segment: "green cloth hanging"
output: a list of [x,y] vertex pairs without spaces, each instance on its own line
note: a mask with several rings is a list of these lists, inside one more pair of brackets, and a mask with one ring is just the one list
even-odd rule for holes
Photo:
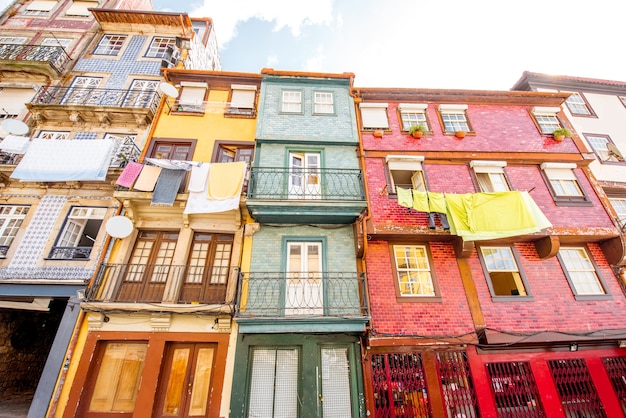
[[429,212],[429,208],[427,192],[423,192],[415,190],[413,190],[413,209],[420,212]]
[[447,207],[445,199],[444,194],[440,192],[428,192],[429,212],[447,213]]
[[401,206],[411,208],[413,207],[413,203],[412,190],[410,189],[406,189],[398,187],[396,187],[396,188],[398,203]]

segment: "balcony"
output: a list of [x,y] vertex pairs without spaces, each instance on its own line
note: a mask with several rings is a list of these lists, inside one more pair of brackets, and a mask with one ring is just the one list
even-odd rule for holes
[[69,124],[80,123],[91,123],[138,124],[146,127],[153,119],[160,100],[160,94],[155,90],[135,90],[113,89],[78,87],[43,87],[26,106],[38,121],[46,121],[65,122]]
[[30,73],[42,74],[51,78],[58,78],[64,71],[70,61],[70,57],[61,46],[24,45],[8,44],[0,44],[0,71],[22,71]]
[[285,223],[308,224],[314,223],[343,224],[354,222],[366,208],[365,195],[361,170],[355,169],[301,169],[253,167],[251,171],[248,189],[248,207],[252,216],[257,222],[270,223]]
[[85,259],[89,259],[92,250],[92,246],[65,247],[55,246],[52,248],[48,259],[53,259],[57,260],[60,259],[64,260]]
[[227,303],[227,288],[230,278],[236,278],[237,267],[218,266],[162,265],[148,264],[100,264],[95,279],[86,294],[86,301],[93,302],[152,303],[222,305]]
[[[369,316],[365,278],[365,273],[349,272],[324,272],[301,274],[282,272],[255,272],[253,273],[240,273],[238,296],[235,315],[245,332],[251,331],[262,332],[259,328],[280,326],[275,320],[279,319],[288,324],[298,323],[298,329],[312,331],[316,330],[353,331],[361,330]],[[312,329],[312,324],[318,324],[318,328]],[[309,323],[308,327],[302,324]]]

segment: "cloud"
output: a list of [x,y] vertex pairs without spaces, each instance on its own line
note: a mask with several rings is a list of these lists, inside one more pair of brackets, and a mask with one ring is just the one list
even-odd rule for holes
[[220,47],[224,47],[227,43],[237,35],[237,24],[243,24],[250,19],[255,18],[260,20],[274,23],[273,31],[278,31],[285,27],[289,28],[293,36],[298,37],[305,26],[314,25],[328,25],[332,22],[333,0],[319,0],[312,2],[306,2],[286,0],[269,0],[265,1],[255,0],[233,0],[227,1],[205,0],[203,5],[190,12],[189,16],[209,16],[213,19]]
[[326,68],[325,65],[325,61],[326,57],[324,51],[324,46],[318,46],[315,50],[315,55],[309,57],[306,61],[305,67],[305,71],[312,72],[325,72]]

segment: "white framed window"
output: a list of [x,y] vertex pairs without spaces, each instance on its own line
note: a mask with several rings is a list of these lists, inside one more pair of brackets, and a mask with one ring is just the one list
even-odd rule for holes
[[440,104],[438,110],[444,131],[447,134],[454,134],[457,132],[472,132],[467,116],[467,112],[468,106],[463,104]]
[[289,152],[289,170],[288,193],[289,199],[321,199],[322,195],[321,184],[321,153],[317,152],[305,153],[307,152]]
[[418,296],[433,297],[437,295],[432,275],[427,249],[425,245],[393,245],[394,266],[396,271],[397,285],[398,292],[400,297],[411,296]]
[[403,131],[409,131],[412,126],[420,125],[424,127],[428,132],[430,129],[426,114],[427,104],[411,104],[401,103],[398,107],[400,113]]
[[531,112],[531,113],[541,132],[543,134],[547,135],[552,134],[553,131],[563,127],[556,115],[560,112],[560,108],[556,107],[534,107]]
[[127,38],[127,35],[105,34],[100,40],[97,46],[92,54],[96,55],[100,55],[117,56],[119,53]]
[[474,160],[470,162],[470,166],[475,174],[480,193],[481,192],[494,192],[509,191],[510,189],[504,171],[504,167],[506,166],[506,162],[502,161],[486,161]]
[[603,295],[607,294],[606,290],[599,276],[593,263],[584,247],[560,247],[558,255],[568,280],[575,296]]
[[572,115],[577,116],[586,116],[593,115],[593,112],[584,98],[583,95],[577,92],[573,92],[567,99],[565,103]]
[[87,17],[91,15],[91,14],[88,8],[94,8],[98,7],[98,1],[80,1],[74,0],[71,6],[66,10],[65,15],[68,16],[72,16]]
[[0,44],[8,45],[18,45],[25,44],[27,39],[27,37],[7,36],[1,36],[0,39]]
[[175,38],[167,37],[163,37],[155,36],[152,40],[148,49],[145,56],[151,58],[164,58],[167,52],[169,47],[175,46],[176,41]]
[[584,197],[584,194],[576,176],[573,170],[576,168],[576,164],[564,163],[544,163],[540,165],[545,176],[548,180],[550,188],[554,198],[567,197]]
[[618,217],[620,221],[620,225],[625,226],[626,224],[626,198],[611,198],[610,196],[609,200]]
[[314,92],[314,114],[334,114],[334,98],[333,93],[329,92]]
[[88,258],[97,236],[106,213],[107,208],[97,207],[72,207],[65,220],[64,225],[51,252],[50,258],[61,259],[65,259]]
[[41,45],[44,46],[60,46],[66,49],[70,46],[73,40],[74,39],[68,38],[47,37],[42,40]]
[[27,15],[34,16],[47,16],[54,8],[59,2],[56,0],[34,0],[25,5],[22,13]]
[[131,107],[148,108],[153,101],[156,100],[156,93],[159,82],[158,80],[138,79],[132,80],[132,82],[122,104],[125,107]]
[[362,127],[364,130],[389,129],[389,123],[387,111],[388,107],[388,103],[360,103],[359,106],[361,114],[362,123]]
[[255,107],[257,86],[251,85],[247,85],[233,84],[231,87],[231,95],[229,113],[242,114],[250,115],[254,113]]
[[5,258],[8,250],[21,226],[29,210],[29,206],[23,205],[0,205],[0,258]]
[[480,251],[481,257],[489,282],[489,286],[493,296],[528,296],[527,288],[517,262],[515,253],[511,247],[480,246]]
[[181,87],[178,99],[177,100],[177,111],[200,113],[204,112],[205,106],[205,99],[208,87],[207,83],[199,82],[181,82]]
[[624,158],[622,154],[612,141],[608,135],[604,135],[584,134],[585,138],[593,150],[597,157],[602,162],[614,163],[617,162],[624,162]]
[[389,186],[389,193],[394,195],[397,191],[397,187],[419,191],[423,192],[427,192],[422,164],[424,158],[420,156],[415,156],[387,155],[386,160],[391,184]]
[[33,88],[24,88],[0,87],[0,118],[20,118],[27,112],[26,107],[26,103],[30,103],[36,92]]
[[302,92],[298,91],[282,91],[282,100],[281,111],[285,113],[302,113]]
[[70,132],[68,131],[40,131],[37,137],[37,138],[44,139],[66,140],[69,139]]

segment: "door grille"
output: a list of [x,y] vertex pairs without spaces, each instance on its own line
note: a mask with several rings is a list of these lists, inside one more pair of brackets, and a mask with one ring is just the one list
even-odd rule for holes
[[563,407],[566,417],[587,418],[607,417],[599,398],[596,389],[592,381],[586,364],[584,359],[571,359],[567,360],[552,360],[548,361]]
[[441,380],[442,391],[443,397],[447,411],[449,417],[464,416],[468,418],[476,418],[481,416],[478,409],[474,385],[471,376],[466,352],[460,351],[453,352],[438,352],[436,356],[439,376]]
[[608,358],[603,358],[603,362],[621,405],[623,411],[626,413],[626,357],[610,357]]
[[534,378],[527,362],[499,362],[497,363],[487,363],[486,366],[495,398],[496,407],[500,418],[525,418],[546,417],[540,402],[538,389]]

